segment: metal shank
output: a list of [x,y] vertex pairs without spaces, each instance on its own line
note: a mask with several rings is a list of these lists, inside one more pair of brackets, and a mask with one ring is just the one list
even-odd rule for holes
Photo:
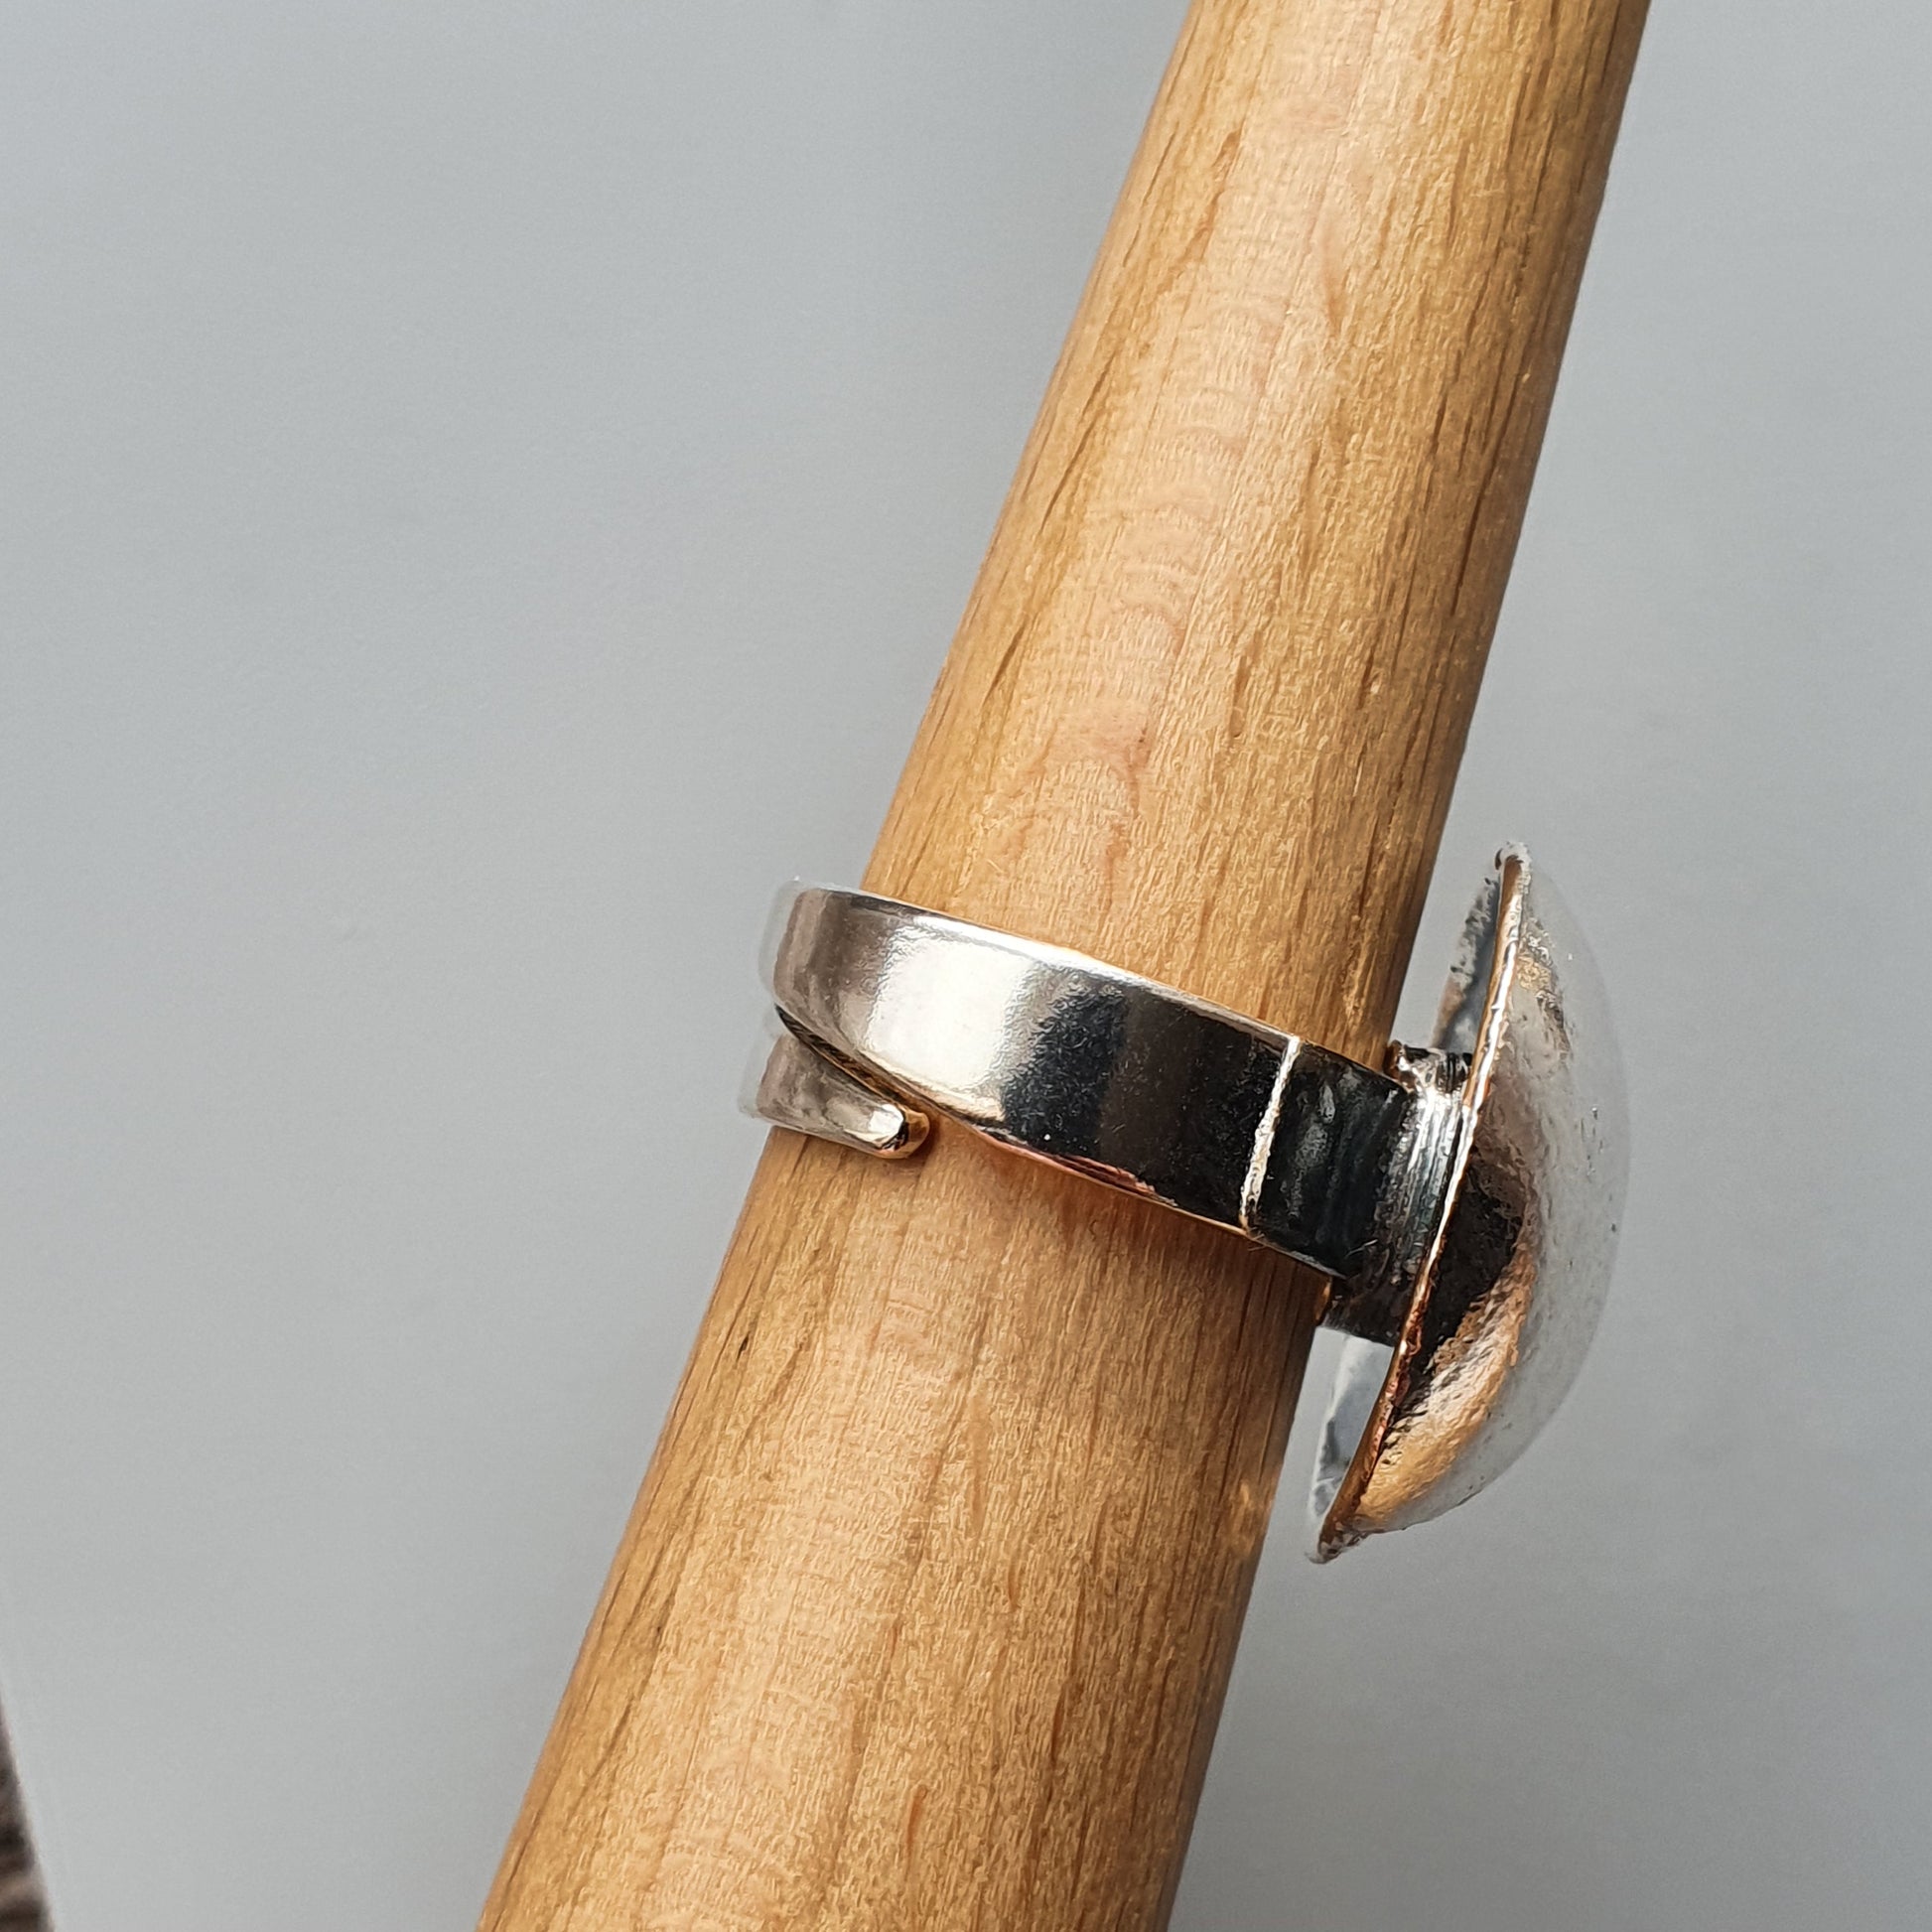
[[1398,1332],[1417,1263],[1410,1230],[1431,1225],[1449,1172],[1454,1109],[1445,1090],[1459,1082],[1459,1068],[1437,1080],[1381,1073],[1245,1017],[1079,954],[860,893],[805,887],[780,905],[768,962],[771,991],[792,1037],[773,1052],[754,1106],[766,1118],[886,1155],[916,1146],[924,1108],[962,1122],[1003,1145],[1246,1235],[1338,1280],[1330,1323],[1388,1341]]

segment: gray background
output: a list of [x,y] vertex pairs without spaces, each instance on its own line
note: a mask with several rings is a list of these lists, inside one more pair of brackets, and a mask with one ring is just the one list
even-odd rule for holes
[[[0,1670],[65,1932],[459,1932],[470,1926],[691,1335],[759,1138],[730,1104],[759,1015],[753,948],[775,882],[857,872],[963,597],[1177,22],[1180,0],[712,0],[707,6],[15,2],[0,19],[4,1218],[0,1394]],[[1620,1283],[1588,1373],[1538,1454],[1461,1517],[1314,1572],[1289,1509],[1268,1552],[1176,1916],[1186,1932],[1895,1928],[1923,1921],[1932,1852],[1926,1108],[1912,1045],[1930,951],[1932,344],[1932,20],[1918,0],[1659,0],[1408,1008],[1425,1013],[1459,904],[1498,836],[1531,839],[1590,925],[1621,1008],[1638,1140]]]

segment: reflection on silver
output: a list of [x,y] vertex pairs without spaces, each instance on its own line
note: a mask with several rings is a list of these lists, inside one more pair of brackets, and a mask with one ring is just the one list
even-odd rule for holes
[[865,894],[801,888],[781,901],[766,966],[784,1028],[750,1104],[765,1120],[885,1157],[912,1153],[936,1112],[1034,1157],[1215,1223],[1319,1269],[1335,1284],[1323,1319],[1348,1334],[1313,1478],[1317,1558],[1450,1509],[1500,1474],[1552,1413],[1581,1364],[1606,1286],[1624,1175],[1624,1120],[1614,1041],[1595,972],[1559,899],[1511,848],[1473,909],[1431,1049],[1392,1046],[1380,1072],[1244,1017],[1074,953]]

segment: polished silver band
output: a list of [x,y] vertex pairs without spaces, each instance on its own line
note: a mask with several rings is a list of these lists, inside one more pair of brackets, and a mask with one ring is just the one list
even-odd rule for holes
[[1420,1260],[1415,1230],[1428,1230],[1449,1179],[1458,1118],[1454,1097],[1467,1063],[1454,1056],[1398,1048],[1384,1073],[1230,1011],[1076,953],[863,893],[805,888],[782,903],[769,960],[771,992],[790,1035],[768,1062],[756,1105],[764,1118],[889,1156],[916,1148],[926,1112],[942,1113],[1017,1151],[1229,1229],[1322,1271],[1336,1281],[1328,1323],[1381,1341],[1394,1341]]

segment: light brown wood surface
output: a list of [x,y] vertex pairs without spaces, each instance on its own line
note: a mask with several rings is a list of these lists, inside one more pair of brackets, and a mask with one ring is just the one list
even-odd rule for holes
[[[1372,1059],[1386,1035],[1513,546],[1643,12],[1624,0],[1197,0],[868,875],[872,888],[1086,950]],[[1228,1236],[940,1131],[925,1156],[892,1167],[778,1133],[760,1167],[683,1384],[483,1921],[489,1932],[618,1932],[618,1928],[1142,1928],[1166,1920],[1273,1490],[1316,1298],[1312,1282]]]

